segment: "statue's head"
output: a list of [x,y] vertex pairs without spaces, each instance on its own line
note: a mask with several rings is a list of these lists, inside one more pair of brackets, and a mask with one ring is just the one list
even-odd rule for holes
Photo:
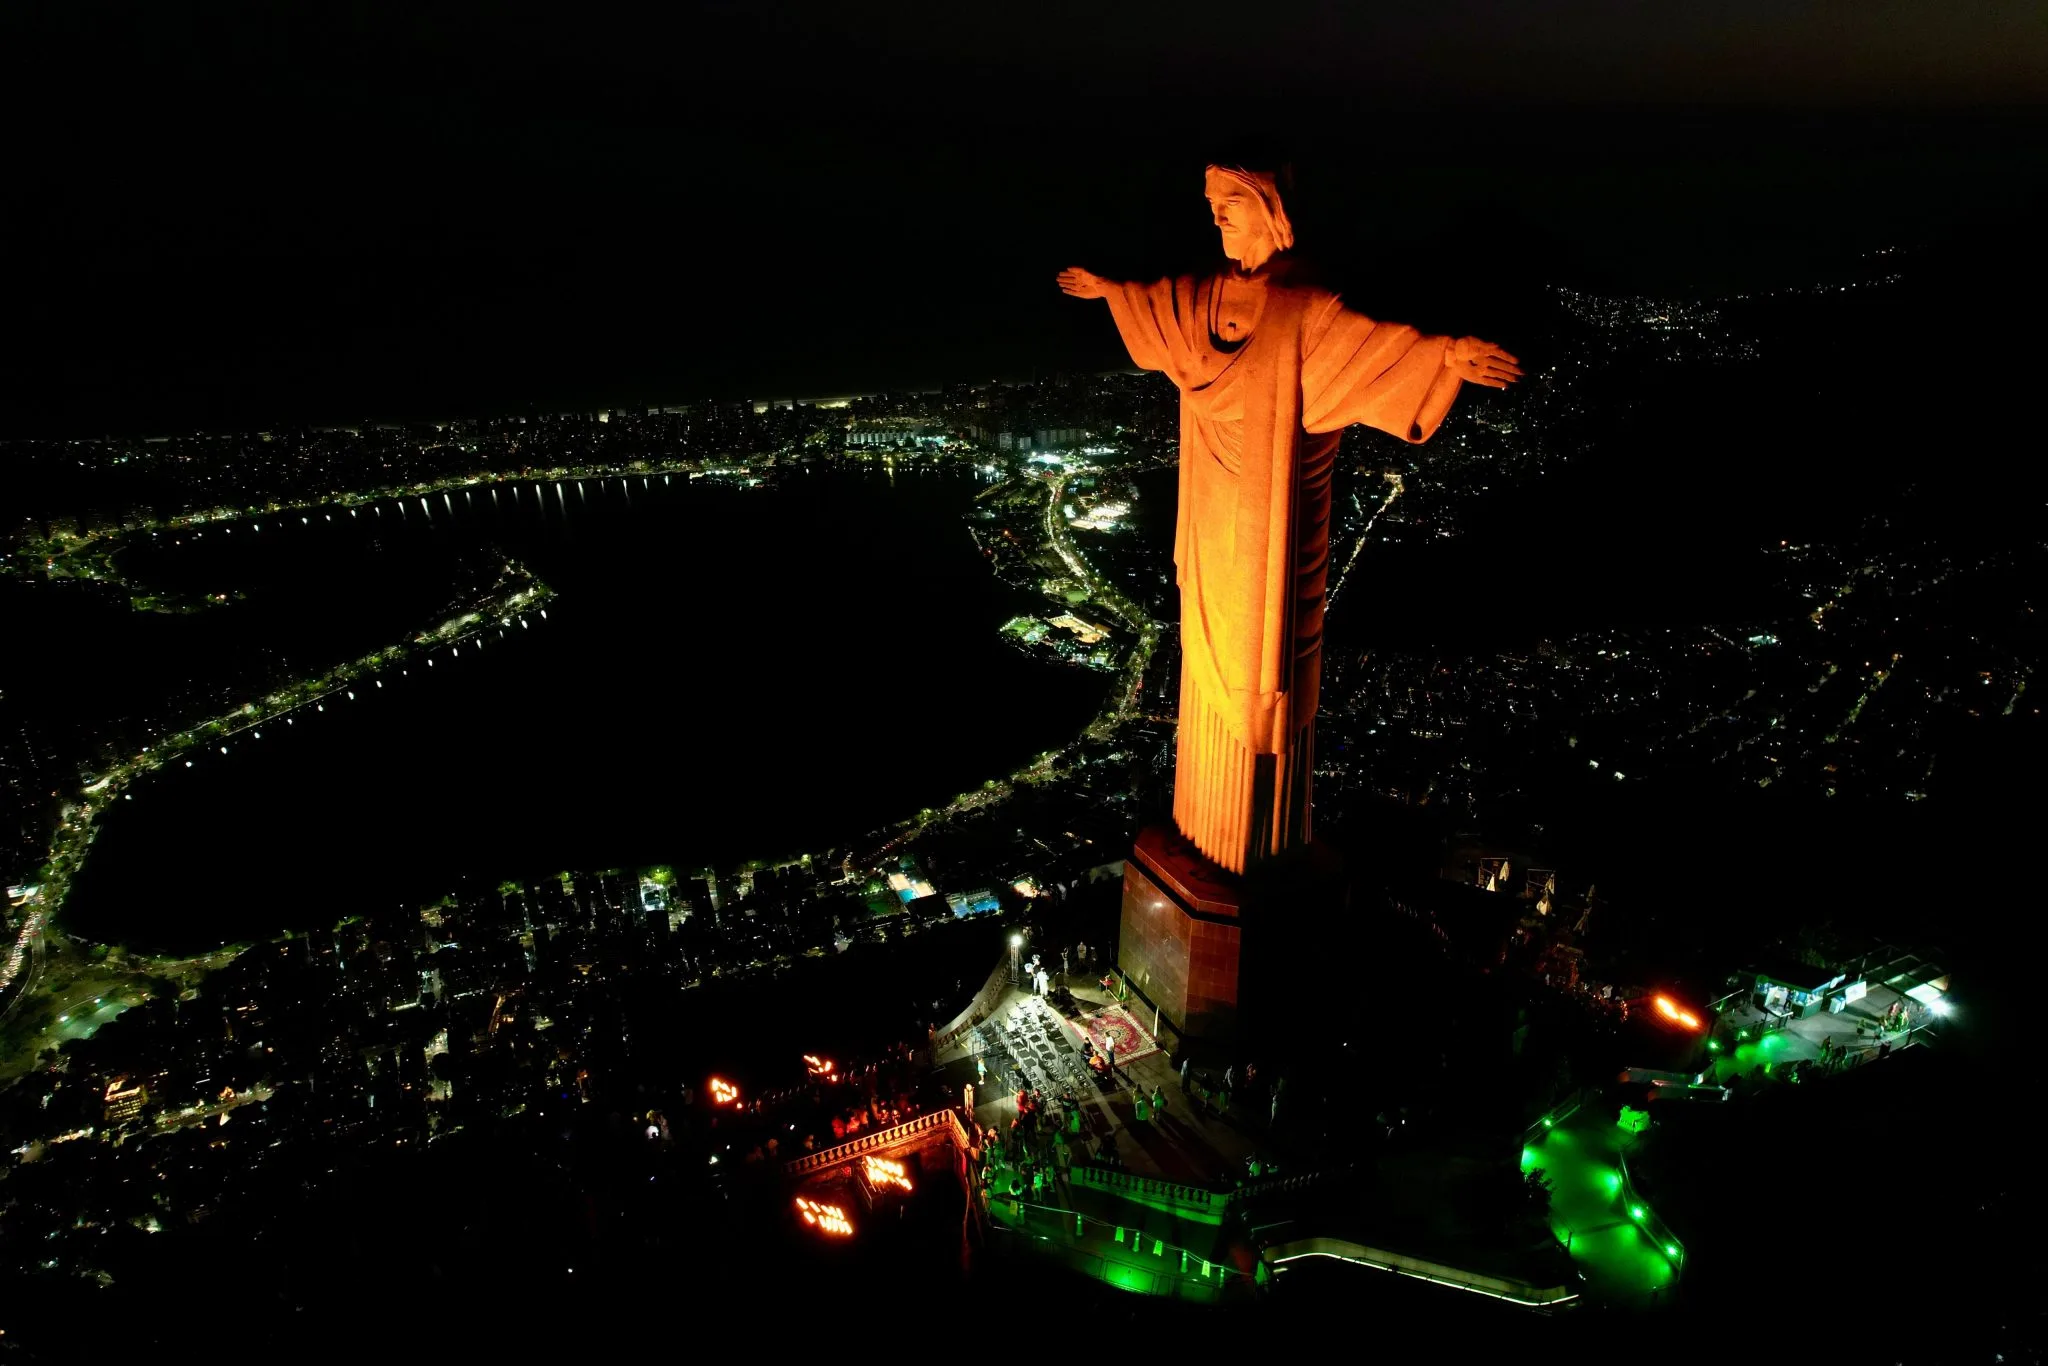
[[1278,175],[1231,165],[1210,164],[1205,171],[1205,191],[1214,224],[1220,232],[1225,256],[1249,269],[1255,269],[1274,254],[1291,249],[1294,243],[1293,231],[1282,204]]

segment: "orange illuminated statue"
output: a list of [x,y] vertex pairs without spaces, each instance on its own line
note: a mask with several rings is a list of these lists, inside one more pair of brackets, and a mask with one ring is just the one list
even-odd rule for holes
[[1134,363],[1167,374],[1181,391],[1179,510],[1175,556],[1182,601],[1182,666],[1174,817],[1181,834],[1219,868],[1238,874],[1309,843],[1313,721],[1317,707],[1333,461],[1343,429],[1359,422],[1416,443],[1436,432],[1464,382],[1502,389],[1521,376],[1514,356],[1480,339],[1424,335],[1413,327],[1376,321],[1312,282],[1290,253],[1295,238],[1273,173],[1211,164],[1204,179],[1209,208],[1233,268],[1216,274],[1122,284],[1074,267],[1059,273],[1058,284],[1069,296],[1106,299]]

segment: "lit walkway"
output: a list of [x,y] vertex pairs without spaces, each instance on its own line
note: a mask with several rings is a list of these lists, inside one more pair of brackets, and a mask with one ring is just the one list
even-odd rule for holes
[[1679,1250],[1675,1243],[1662,1244],[1643,1226],[1657,1227],[1654,1213],[1641,1203],[1628,1201],[1618,1148],[1626,1134],[1599,1109],[1582,1106],[1522,1151],[1522,1169],[1542,1168],[1551,1180],[1551,1224],[1556,1235],[1567,1242],[1575,1265],[1586,1275],[1589,1296],[1614,1304],[1644,1308],[1656,1302],[1676,1278],[1675,1260]]

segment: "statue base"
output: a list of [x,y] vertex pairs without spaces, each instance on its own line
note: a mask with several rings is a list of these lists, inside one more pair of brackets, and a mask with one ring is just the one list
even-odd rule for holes
[[[1318,843],[1247,878],[1222,870],[1171,827],[1153,826],[1140,831],[1125,868],[1117,963],[1127,982],[1184,1039],[1215,1041],[1241,1037],[1246,1004],[1274,1003],[1286,996],[1289,964],[1299,967],[1304,954],[1313,954],[1348,905],[1348,886],[1335,852]],[[1246,954],[1248,933],[1255,952]],[[1262,914],[1284,908],[1283,915]]]
[[1242,881],[1213,863],[1172,828],[1153,826],[1141,831],[1126,862],[1117,961],[1126,981],[1185,1038],[1225,1038],[1236,1033],[1240,994],[1241,924],[1246,898]]

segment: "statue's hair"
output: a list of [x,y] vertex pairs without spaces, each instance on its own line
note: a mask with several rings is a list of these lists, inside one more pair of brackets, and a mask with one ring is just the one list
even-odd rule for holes
[[1205,168],[1205,178],[1208,173],[1218,173],[1244,184],[1255,192],[1262,207],[1277,251],[1286,251],[1292,248],[1295,240],[1292,225],[1286,213],[1282,197],[1283,189],[1292,189],[1292,169],[1283,164],[1278,171],[1257,170],[1234,164],[1212,163]]

